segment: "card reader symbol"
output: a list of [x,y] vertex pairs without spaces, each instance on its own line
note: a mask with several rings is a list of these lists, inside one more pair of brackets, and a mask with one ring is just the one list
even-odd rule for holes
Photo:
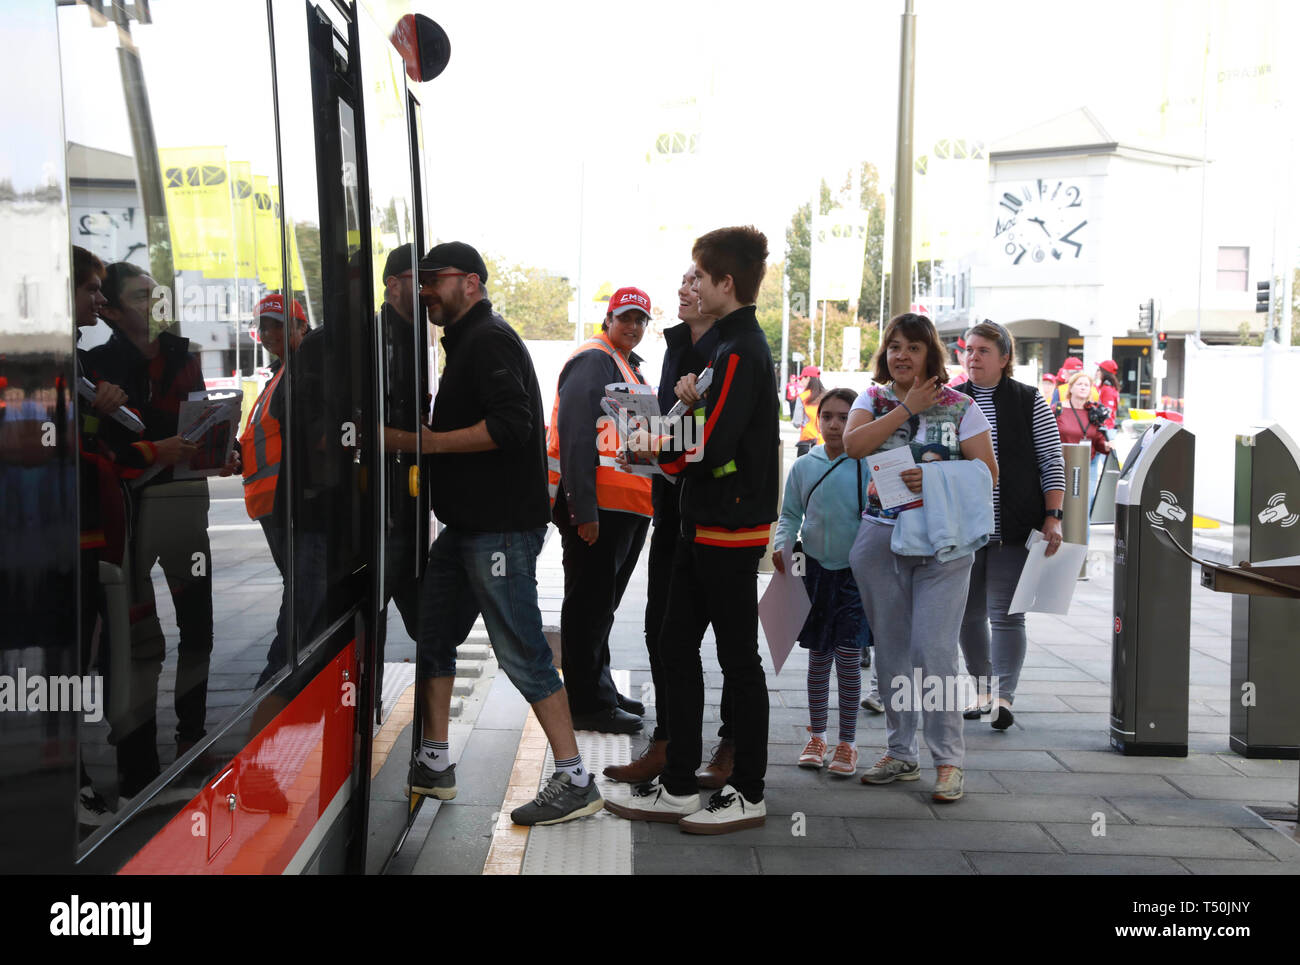
[[1171,520],[1182,523],[1186,518],[1186,510],[1179,506],[1177,497],[1173,493],[1166,491],[1160,491],[1161,501],[1153,511],[1148,511],[1145,515],[1153,525],[1161,525],[1164,520]]
[[1277,522],[1284,528],[1288,528],[1300,521],[1300,514],[1291,513],[1285,504],[1286,493],[1277,493],[1270,498],[1265,509],[1260,512],[1257,517],[1261,525]]

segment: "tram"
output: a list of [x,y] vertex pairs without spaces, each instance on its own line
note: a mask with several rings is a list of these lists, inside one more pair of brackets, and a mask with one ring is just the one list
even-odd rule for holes
[[[429,243],[420,104],[451,49],[440,26],[392,0],[18,0],[3,5],[5,166],[0,169],[0,648],[0,872],[120,874],[361,873],[380,871],[402,842],[420,805],[405,793],[414,697],[414,615],[389,622],[390,598],[418,583],[431,523],[418,457],[392,441],[419,431],[437,368],[414,285],[401,283]],[[273,517],[257,516],[245,496],[244,467],[234,441],[272,384],[283,395]],[[122,385],[138,427],[98,409],[97,382]],[[284,324],[278,361],[267,348],[266,307],[277,294]]]

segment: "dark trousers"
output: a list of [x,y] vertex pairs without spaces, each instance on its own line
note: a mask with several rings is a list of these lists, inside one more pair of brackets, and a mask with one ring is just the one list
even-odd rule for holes
[[577,527],[569,523],[563,501],[557,502],[556,522],[563,542],[564,596],[561,612],[562,667],[571,713],[576,716],[616,709],[618,696],[610,670],[609,638],[616,612],[644,544],[649,518],[628,513],[600,510],[598,540],[590,546],[579,537]]
[[[679,538],[679,522],[674,512],[656,522],[651,535],[648,562],[647,600],[645,620],[645,636],[656,700],[656,724],[652,739],[657,741],[669,739],[671,712],[669,697],[669,686],[661,652],[662,628],[666,614],[675,552]],[[724,678],[720,710],[721,722],[717,736],[722,739],[731,739],[733,735],[729,702],[729,686]]]
[[677,541],[667,609],[660,646],[669,688],[668,696],[672,725],[662,785],[674,796],[697,792],[695,771],[701,760],[704,692],[700,647],[706,627],[712,622],[718,654],[730,700],[731,723],[734,729],[735,765],[730,783],[750,802],[762,801],[767,760],[768,718],[769,707],[765,676],[757,642],[757,568],[762,548],[718,548],[696,544],[685,535]]

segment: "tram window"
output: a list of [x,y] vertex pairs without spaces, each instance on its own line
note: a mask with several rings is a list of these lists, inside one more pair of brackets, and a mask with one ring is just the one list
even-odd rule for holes
[[368,316],[371,293],[363,290],[357,269],[363,224],[358,176],[357,135],[352,107],[333,97],[327,111],[318,111],[311,73],[310,46],[304,4],[295,0],[273,3],[285,212],[288,222],[301,226],[312,247],[312,268],[304,272],[310,295],[319,307],[312,334],[300,345],[291,392],[304,408],[299,458],[292,466],[291,510],[295,521],[293,573],[303,595],[294,627],[299,662],[309,657],[315,646],[345,631],[350,610],[367,598],[372,535],[370,487],[365,464],[374,441],[368,428],[373,417],[373,327]]
[[385,524],[383,528],[384,604],[391,602],[383,658],[387,662],[414,661],[418,603],[418,573],[427,548],[419,518],[421,503],[418,476],[419,459],[414,444],[419,437],[428,390],[425,372],[425,329],[417,298],[413,186],[403,61],[385,35],[364,15],[359,19],[360,67],[367,96],[364,127],[367,150],[367,191],[372,243],[372,264],[382,378]]
[[[286,466],[309,437],[286,400],[260,407],[261,444],[245,428],[258,400],[273,403],[278,350],[291,359],[297,301],[310,329],[323,324],[318,244],[310,221],[281,206],[267,10],[264,0],[228,0],[220,5],[158,0],[150,5],[151,22],[113,25],[85,5],[59,8],[73,240],[105,263],[103,326],[82,339],[82,363],[92,377],[121,385],[144,421],[146,446],[106,442],[118,473],[98,476],[100,504],[114,506],[123,522],[122,537],[102,551],[102,579],[82,608],[93,643],[86,670],[104,676],[108,707],[103,722],[82,725],[83,772],[83,837],[133,811],[186,754],[204,754],[214,768],[241,750],[251,734],[224,728],[234,715],[265,703],[265,693],[288,674],[293,651],[287,620],[288,499],[274,472],[281,455]],[[240,394],[235,419],[201,435],[196,448],[179,438],[211,397]],[[243,431],[246,458],[273,483],[247,487],[226,448]],[[263,299],[283,291],[278,333]],[[254,713],[254,730],[270,717]]]

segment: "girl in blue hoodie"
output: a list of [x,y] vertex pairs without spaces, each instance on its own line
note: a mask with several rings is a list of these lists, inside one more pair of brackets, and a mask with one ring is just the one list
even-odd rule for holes
[[818,424],[825,443],[810,449],[809,458],[796,460],[789,473],[774,543],[773,564],[784,572],[783,547],[793,547],[802,530],[802,554],[791,559],[795,575],[801,572],[813,607],[797,639],[809,652],[808,684],[810,737],[798,760],[800,767],[821,768],[826,762],[828,747],[826,738],[831,665],[836,666],[839,698],[839,738],[827,771],[847,778],[857,770],[856,723],[860,690],[862,649],[871,644],[871,636],[849,559],[868,483],[865,464],[844,454],[843,433],[856,392],[843,387],[826,392],[819,401]]

